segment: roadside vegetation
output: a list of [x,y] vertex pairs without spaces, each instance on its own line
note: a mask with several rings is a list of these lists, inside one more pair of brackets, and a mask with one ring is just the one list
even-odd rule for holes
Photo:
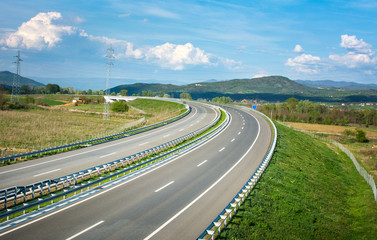
[[318,134],[326,138],[335,140],[339,142],[352,152],[361,165],[377,180],[377,129],[369,127],[370,128],[359,128],[347,126],[337,126],[317,124],[286,122],[289,125],[297,129],[307,131]]
[[[119,112],[115,109],[111,114],[110,120],[103,120],[104,105],[102,96],[85,96],[52,94],[48,95],[20,95],[17,105],[22,107],[13,108],[10,102],[10,96],[2,94],[1,97],[3,105],[5,109],[0,110],[0,157],[56,146],[64,144],[87,140],[112,134],[122,132],[129,128],[134,128],[133,124],[139,120],[144,119],[138,126],[151,124],[169,119],[185,111],[185,107],[181,104],[147,99],[139,99],[132,102],[129,105],[141,109],[143,113],[128,107],[128,104],[122,104],[123,110]],[[73,98],[80,99],[81,103],[72,103]]]
[[375,239],[377,235],[377,205],[370,187],[359,174],[350,159],[343,153],[334,147],[330,148],[325,144],[306,135],[281,125],[277,124],[279,137],[276,151],[268,167],[258,183],[244,204],[233,218],[231,223],[221,233],[219,239]]
[[377,109],[371,108],[367,108],[362,110],[348,109],[344,109],[337,107],[331,108],[325,104],[312,102],[307,100],[299,100],[295,98],[290,98],[282,103],[271,103],[260,106],[259,110],[268,116],[272,117],[275,120],[294,122],[300,122],[333,125],[339,125],[344,126],[349,125],[353,125],[369,127],[377,127]]

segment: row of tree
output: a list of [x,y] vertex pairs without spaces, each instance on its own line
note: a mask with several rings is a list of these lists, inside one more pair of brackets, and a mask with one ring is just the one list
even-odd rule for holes
[[289,98],[283,103],[271,103],[263,105],[259,108],[262,112],[276,120],[296,122],[317,123],[322,124],[341,125],[356,124],[368,126],[377,126],[377,109],[350,110],[342,109],[338,107],[331,108],[324,104],[316,103],[306,100],[299,101],[295,98]]

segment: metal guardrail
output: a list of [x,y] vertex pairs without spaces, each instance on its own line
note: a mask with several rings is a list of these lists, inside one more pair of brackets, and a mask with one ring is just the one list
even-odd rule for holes
[[191,108],[186,103],[186,112],[183,113],[176,117],[166,120],[162,122],[151,125],[136,129],[127,131],[120,133],[106,136],[85,141],[69,144],[59,146],[40,150],[19,154],[0,158],[0,162],[10,161],[10,160],[24,157],[42,154],[49,152],[58,151],[61,149],[66,149],[74,147],[84,147],[91,146],[116,140],[141,133],[149,130],[157,128],[176,121],[186,116],[191,112]]
[[[184,136],[158,146],[142,152],[102,165],[88,169],[53,180],[47,180],[26,186],[9,188],[5,190],[1,190],[0,205],[10,205],[15,208],[8,208],[0,214],[0,218],[9,218],[10,215],[13,215],[26,210],[40,205],[45,203],[52,202],[57,199],[81,190],[100,183],[104,181],[146,165],[163,158],[175,152],[186,148],[190,145],[197,144],[210,136],[216,134],[226,126],[227,122],[225,122],[212,131],[191,142],[185,144],[176,149],[171,150],[158,156],[130,167],[124,168],[125,167],[133,162],[149,156],[155,153],[159,153],[169,148],[176,146],[184,141],[199,135],[214,126],[219,120],[222,114],[219,114],[218,117],[209,124],[195,131]],[[32,198],[38,198],[36,202],[24,203]],[[83,183],[82,182],[89,180],[92,177],[99,177],[101,178]],[[52,192],[61,191],[65,191],[62,193],[52,195]],[[110,174],[114,171],[121,167],[125,169]],[[108,176],[102,177],[99,176],[106,173],[110,173]],[[42,199],[43,195],[51,195],[50,197]],[[227,120],[229,123],[229,116],[227,116]],[[80,186],[76,184],[82,183]],[[23,203],[22,207],[19,203]]]
[[261,115],[265,117],[271,124],[273,128],[274,134],[273,141],[267,154],[262,162],[258,168],[247,182],[243,187],[232,200],[223,210],[213,221],[203,232],[196,240],[209,239],[214,240],[220,233],[223,228],[225,228],[239,208],[244,202],[264,172],[268,165],[274,153],[277,141],[277,131],[276,127],[270,118],[269,118],[264,114],[249,108],[242,108],[256,112]]

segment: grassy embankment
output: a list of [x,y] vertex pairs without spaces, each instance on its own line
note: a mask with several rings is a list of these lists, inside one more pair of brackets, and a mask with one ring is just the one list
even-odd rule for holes
[[64,95],[39,95],[34,97],[36,103],[43,103],[44,106],[31,104],[31,108],[27,110],[7,111],[0,111],[0,150],[7,148],[8,150],[4,152],[4,156],[30,151],[54,146],[83,140],[116,133],[124,131],[128,124],[144,117],[148,120],[147,124],[152,124],[158,121],[166,120],[179,114],[181,110],[185,107],[181,104],[145,99],[140,99],[136,100],[130,104],[146,112],[146,115],[132,109],[128,112],[123,114],[112,114],[111,120],[105,120],[101,117],[104,109],[103,104],[96,103],[74,106],[70,102],[74,96]]
[[361,143],[356,141],[354,136],[348,136],[344,134],[345,130],[351,131],[355,131],[356,127],[344,126],[339,126],[316,124],[300,123],[296,123],[288,122],[288,124],[298,129],[314,132],[320,132],[322,136],[335,140],[339,142],[349,149],[364,168],[377,180],[377,128],[359,128],[366,132],[366,137],[370,140],[366,143]]
[[376,239],[377,233],[377,205],[370,187],[359,174],[350,159],[344,154],[336,149],[331,149],[325,144],[307,135],[277,124],[279,136],[276,151],[270,164],[257,185],[227,228],[223,230],[219,239]]

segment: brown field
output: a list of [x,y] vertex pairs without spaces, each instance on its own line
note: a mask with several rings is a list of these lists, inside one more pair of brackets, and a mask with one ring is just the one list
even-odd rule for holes
[[[35,150],[47,148],[52,146],[92,139],[93,138],[123,132],[129,124],[145,117],[147,126],[148,125],[166,120],[180,114],[183,105],[175,108],[164,108],[162,103],[162,109],[155,109],[151,108],[146,110],[146,114],[143,114],[130,108],[128,112],[123,114],[119,114],[111,113],[111,120],[105,120],[102,118],[103,104],[71,106],[73,104],[66,104],[66,105],[43,107],[45,109],[35,109],[19,111],[0,111],[0,157]],[[141,108],[144,104],[141,100]],[[3,151],[6,147],[7,151]]]
[[[301,123],[291,122],[287,122],[286,123],[295,128],[309,131],[313,131],[318,132],[332,134],[342,134],[346,129],[354,131],[357,127],[342,126],[326,125],[319,124]],[[366,132],[367,139],[368,138],[377,138],[377,129],[373,129],[363,128],[361,129]]]

